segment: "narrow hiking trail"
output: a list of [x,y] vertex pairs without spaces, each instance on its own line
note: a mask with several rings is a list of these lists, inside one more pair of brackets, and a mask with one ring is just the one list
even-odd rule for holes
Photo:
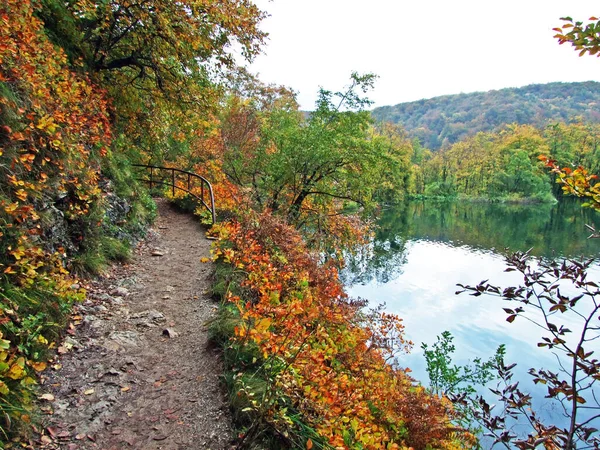
[[163,200],[158,200],[159,217],[147,238],[137,247],[131,264],[115,266],[101,279],[90,284],[87,301],[80,306],[74,320],[81,323],[72,329],[64,344],[59,348],[60,358],[45,380],[43,409],[46,414],[44,435],[40,437],[41,448],[56,449],[229,449],[233,438],[229,410],[219,383],[222,367],[218,352],[210,348],[205,325],[213,316],[216,306],[206,292],[210,285],[212,265],[200,262],[200,258],[209,256],[210,244],[196,218],[177,211]]

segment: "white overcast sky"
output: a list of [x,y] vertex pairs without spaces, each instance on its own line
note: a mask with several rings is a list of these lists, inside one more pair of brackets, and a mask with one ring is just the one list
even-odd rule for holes
[[370,95],[376,106],[390,105],[448,94],[464,93],[558,81],[600,81],[600,58],[585,56],[580,58],[568,44],[559,47],[551,28],[561,25],[559,18],[568,15],[577,20],[585,20],[594,15],[600,16],[600,2],[588,0],[505,0],[501,1],[467,0],[255,0],[256,4],[271,15],[261,25],[270,36],[263,53],[250,67],[265,82],[285,85],[295,90],[302,109],[309,110],[313,108],[319,86],[332,90],[339,90],[346,85],[352,71],[376,73],[379,77],[375,89]]

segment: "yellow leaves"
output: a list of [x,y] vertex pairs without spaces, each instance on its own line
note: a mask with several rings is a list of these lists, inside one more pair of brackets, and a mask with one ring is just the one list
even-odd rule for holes
[[200,257],[200,262],[203,263],[207,263],[211,261],[211,259],[206,257],[202,257],[201,259]]
[[10,204],[9,205],[4,207],[5,212],[6,212],[9,214],[11,214],[15,212],[19,206],[19,202],[15,202]]
[[22,201],[26,201],[27,199],[28,194],[27,193],[24,189],[18,189],[15,193],[15,195],[18,199]]
[[23,357],[19,357],[16,361],[14,361],[10,367],[9,371],[7,372],[6,376],[14,380],[20,380],[26,376],[25,365],[25,360]]
[[313,447],[313,443],[311,439],[309,438],[306,443],[306,448],[307,450],[311,450]]
[[48,132],[50,134],[54,134],[56,131],[58,127],[54,122],[54,118],[48,115],[44,115],[46,116],[41,117],[37,124],[34,126],[39,130]]
[[44,362],[33,362],[32,364],[31,362],[31,367],[37,372],[41,372],[45,370],[47,368],[47,364]]
[[13,256],[16,260],[20,260],[25,254],[25,248],[21,246],[18,247],[18,248],[14,250],[9,252],[9,254]]
[[258,320],[255,324],[255,330],[261,333],[263,333],[271,326],[272,320],[269,318],[265,318]]

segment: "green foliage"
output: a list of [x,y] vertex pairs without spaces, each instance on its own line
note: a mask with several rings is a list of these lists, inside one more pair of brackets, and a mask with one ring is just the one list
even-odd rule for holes
[[424,147],[434,150],[446,147],[481,132],[492,132],[501,130],[505,125],[513,123],[534,125],[539,128],[543,128],[552,123],[574,120],[579,120],[592,123],[598,123],[600,119],[595,106],[600,99],[599,82],[583,82],[581,83],[553,83],[475,93],[451,95],[390,106],[375,108],[372,113],[375,120],[401,124],[407,131],[411,138],[417,138]]
[[443,331],[431,348],[425,343],[420,344],[426,361],[426,368],[430,383],[429,389],[434,393],[441,396],[460,397],[466,399],[464,403],[456,402],[456,409],[459,415],[456,420],[458,425],[470,430],[476,436],[482,431],[477,425],[472,410],[474,406],[474,395],[492,381],[498,378],[495,368],[504,363],[505,345],[501,344],[497,349],[494,355],[484,362],[480,357],[473,358],[472,363],[460,366],[453,363],[452,356],[455,351],[452,334],[448,331]]
[[595,17],[590,17],[588,24],[581,21],[575,21],[570,17],[565,17],[560,19],[564,22],[561,27],[553,28],[557,33],[554,37],[559,40],[559,44],[570,43],[579,54],[580,57],[586,54],[600,56],[600,20]]
[[[412,194],[427,197],[450,197],[454,196],[516,201],[553,201],[551,179],[539,159],[541,154],[549,152],[552,144],[556,149],[561,145],[565,146],[569,143],[574,146],[582,134],[563,133],[560,137],[555,133],[546,135],[529,125],[518,126],[514,124],[506,127],[498,133],[479,133],[436,153],[429,154],[416,169],[413,165],[413,171],[420,180],[419,184],[414,184]],[[555,125],[563,130],[577,129],[581,125]],[[586,150],[582,148],[580,155]]]
[[246,193],[251,206],[258,210],[268,209],[303,231],[309,241],[322,247],[343,245],[354,239],[360,226],[359,221],[343,213],[353,209],[365,214],[372,211],[377,202],[394,201],[402,197],[409,183],[412,144],[401,128],[390,125],[374,126],[369,113],[364,108],[371,103],[363,96],[372,86],[375,78],[372,74],[360,75],[353,73],[348,87],[341,91],[334,92],[321,89],[314,111],[306,115],[299,112],[293,97],[283,91],[272,97],[243,100],[238,97],[231,98],[223,115],[222,135],[224,148],[223,169],[229,180]]
[[455,350],[452,334],[448,331],[444,331],[437,339],[430,349],[427,343],[422,343],[421,347],[423,351],[427,366],[427,371],[430,382],[430,388],[436,395],[463,394],[474,394],[478,388],[484,386],[489,382],[495,379],[496,375],[493,371],[494,366],[503,360],[505,353],[505,347],[502,343],[498,348],[495,354],[486,361],[482,361],[479,357],[473,359],[472,364],[459,366],[452,363],[452,356]]

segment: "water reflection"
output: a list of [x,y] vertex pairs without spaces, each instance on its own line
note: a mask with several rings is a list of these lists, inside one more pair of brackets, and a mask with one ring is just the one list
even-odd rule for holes
[[[554,354],[536,347],[541,335],[539,328],[520,318],[510,325],[502,308],[509,306],[502,299],[487,296],[475,297],[464,294],[456,296],[457,283],[474,285],[487,278],[495,285],[506,286],[522,284],[522,278],[516,272],[504,273],[506,249],[525,251],[531,248],[536,258],[592,256],[600,255],[600,240],[588,240],[584,225],[590,224],[600,228],[600,215],[582,209],[577,202],[569,201],[554,205],[518,206],[463,203],[407,203],[384,213],[373,241],[357,255],[349,258],[347,268],[342,275],[352,296],[366,298],[373,304],[385,303],[388,311],[397,314],[404,319],[407,337],[415,343],[414,353],[400,357],[400,365],[412,368],[414,377],[426,383],[425,363],[420,350],[420,342],[434,343],[437,335],[448,329],[454,336],[456,348],[455,363],[464,364],[476,357],[488,358],[501,343],[507,344],[507,361],[518,363],[516,374],[524,389],[544,396],[544,388],[531,383],[527,370],[531,367],[555,368],[557,364]],[[600,280],[600,266],[595,265],[589,274],[589,279]],[[555,406],[548,404],[543,407],[554,412]],[[560,316],[568,324],[571,318]]]
[[408,202],[386,210],[382,213],[372,244],[348,260],[348,269],[344,274],[347,285],[364,284],[376,279],[379,283],[387,283],[398,276],[406,264],[406,246],[408,242],[425,240],[458,246],[465,245],[474,250],[504,254],[508,248],[512,251],[532,249],[532,255],[542,257],[569,257],[598,255],[600,251],[600,241],[587,239],[586,223],[600,228],[600,215],[588,209],[583,209],[578,201],[566,199],[555,205],[546,204],[525,206],[521,205],[459,202]]

